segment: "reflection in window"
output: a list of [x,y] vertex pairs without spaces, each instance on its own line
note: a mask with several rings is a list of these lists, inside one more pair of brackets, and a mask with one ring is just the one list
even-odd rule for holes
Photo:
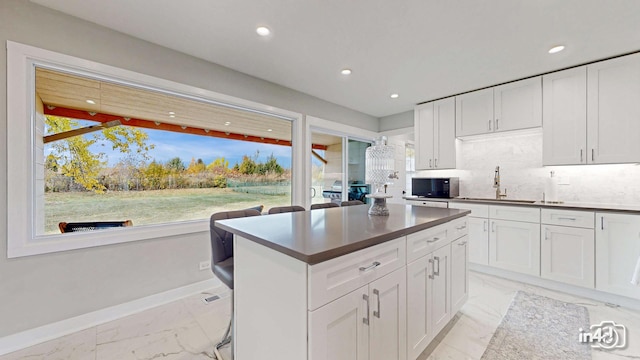
[[415,162],[415,149],[414,144],[406,143],[405,148],[405,159],[406,181],[405,188],[406,194],[412,194],[412,179],[416,173]]
[[91,78],[40,68],[36,68],[36,128],[41,136],[36,137],[35,162],[36,235],[59,233],[59,223],[115,221],[130,220],[134,226],[159,224],[208,218],[213,212],[253,207],[262,205],[266,208],[291,204],[291,121],[266,114],[194,100]]

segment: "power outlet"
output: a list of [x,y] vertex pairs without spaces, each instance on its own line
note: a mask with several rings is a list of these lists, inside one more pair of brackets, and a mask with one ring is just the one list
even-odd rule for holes
[[199,270],[203,271],[205,270],[209,270],[211,266],[211,262],[207,260],[208,261],[203,261],[199,263]]

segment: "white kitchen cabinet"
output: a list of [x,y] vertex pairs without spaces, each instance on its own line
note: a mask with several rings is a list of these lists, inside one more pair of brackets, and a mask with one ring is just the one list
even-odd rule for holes
[[494,110],[493,87],[487,89],[479,90],[456,96],[456,137],[483,134],[493,132]]
[[406,341],[406,271],[404,267],[373,282],[367,286],[362,287],[314,311],[309,311],[309,359],[314,360],[353,359],[362,360],[405,359],[407,350]]
[[543,224],[541,228],[541,277],[569,284],[590,288],[594,288],[595,256],[595,248],[594,229],[563,226],[549,225]]
[[369,300],[369,286],[364,286],[316,310],[309,313],[309,360],[369,360],[369,318],[367,302]]
[[469,261],[475,263],[485,265],[489,265],[489,222],[488,218],[484,218],[468,217],[469,228],[468,243]]
[[637,260],[640,256],[640,216],[636,215],[604,213],[596,213],[596,227],[595,232],[596,250],[596,289],[633,298],[640,298],[640,287],[630,284]]
[[507,270],[536,276],[540,276],[540,227],[539,223],[534,223],[506,220],[497,220],[491,219],[490,224],[489,250],[490,248],[489,265],[495,267]]
[[456,137],[466,136],[536,127],[542,126],[542,90],[541,77],[534,77],[490,88],[463,94],[456,97]]
[[543,165],[587,164],[587,66],[583,66],[575,68],[543,75]]
[[541,76],[521,80],[494,87],[494,108],[495,114],[494,131],[505,131],[538,127],[542,126],[542,89]]
[[455,314],[464,304],[468,298],[469,280],[468,269],[469,251],[468,234],[451,243],[450,268],[450,289],[451,293],[450,298],[451,306],[450,313]]
[[452,97],[421,105],[415,108],[414,114],[416,141],[415,140],[416,154],[416,169],[448,169],[455,168],[456,153],[455,148],[455,99]]
[[429,302],[432,297],[431,270],[432,272],[432,258],[430,254],[429,256],[424,256],[412,262],[407,265],[407,311],[410,315],[407,319],[407,359],[414,360],[419,356],[433,339],[433,335],[430,322],[431,318],[429,314],[430,306]]
[[432,260],[433,262],[431,307],[430,311],[431,319],[431,330],[434,335],[438,334],[450,320],[451,316],[450,287],[451,282],[450,273],[450,246],[445,246],[433,252]]
[[593,164],[616,163],[630,163],[640,161],[640,102],[640,53],[596,63],[587,66],[588,72],[587,107],[587,127],[589,154],[589,158]]
[[628,163],[640,161],[640,144],[637,140],[640,136],[640,59],[640,54],[634,54],[550,74],[543,76],[544,104],[543,115],[544,119],[543,158],[543,165]]
[[369,344],[369,360],[383,360],[392,359],[405,360],[407,348],[406,341],[406,323],[407,317],[406,294],[406,268],[402,268],[373,282],[369,286],[370,315]]

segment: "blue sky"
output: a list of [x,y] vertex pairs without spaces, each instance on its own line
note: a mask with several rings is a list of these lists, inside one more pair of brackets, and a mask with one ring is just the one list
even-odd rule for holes
[[[259,150],[259,161],[263,162],[272,154],[278,159],[278,163],[285,168],[290,169],[292,150],[290,146],[284,146],[218,138],[150,129],[141,129],[149,135],[148,144],[154,144],[155,148],[149,152],[150,157],[160,162],[165,162],[175,157],[180,157],[184,164],[188,166],[192,158],[201,158],[205,164],[211,163],[215,158],[222,157],[228,160],[231,168],[237,162],[241,162],[243,155],[253,156]],[[106,153],[109,167],[114,165],[127,155],[111,150],[110,142],[92,144],[91,151],[96,152]],[[94,125],[96,122],[79,121],[80,126]]]

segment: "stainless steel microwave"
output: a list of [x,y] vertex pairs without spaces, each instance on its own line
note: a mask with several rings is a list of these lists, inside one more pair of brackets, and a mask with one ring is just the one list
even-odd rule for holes
[[443,178],[413,178],[412,179],[412,196],[431,198],[453,198],[459,196],[459,178],[455,177]]

